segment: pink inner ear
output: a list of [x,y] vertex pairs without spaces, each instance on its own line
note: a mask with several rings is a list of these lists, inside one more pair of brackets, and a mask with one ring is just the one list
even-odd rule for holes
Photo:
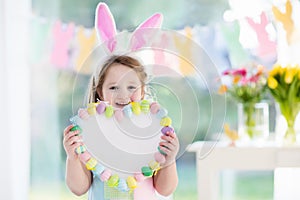
[[103,42],[108,42],[108,44],[107,45],[110,51],[113,51],[115,47],[116,43],[112,41],[111,41],[116,34],[116,27],[114,19],[109,9],[106,4],[103,3],[99,3],[96,14],[96,27],[98,31],[98,33],[100,37]]
[[147,38],[151,37],[153,33],[152,32],[154,31],[148,30],[146,29],[149,28],[160,28],[163,18],[161,14],[157,13],[148,18],[148,19],[141,24],[139,26],[134,32],[131,41],[131,49],[134,51],[140,48],[147,43]]
[[155,14],[149,18],[138,27],[140,28],[159,28],[161,26],[162,22],[162,15],[158,13]]

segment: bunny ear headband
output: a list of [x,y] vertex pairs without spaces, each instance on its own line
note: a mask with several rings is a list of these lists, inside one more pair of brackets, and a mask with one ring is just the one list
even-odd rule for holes
[[[100,2],[97,7],[96,10],[95,27],[97,32],[98,38],[100,42],[105,44],[110,53],[114,53],[117,45],[117,41],[115,37],[117,33],[115,21],[108,7],[105,3]],[[138,26],[135,31],[134,31],[130,40],[130,50],[135,51],[143,47],[149,41],[149,37],[153,36],[153,31],[149,30],[152,28],[160,28],[163,20],[163,16],[159,13],[155,13],[150,17]]]

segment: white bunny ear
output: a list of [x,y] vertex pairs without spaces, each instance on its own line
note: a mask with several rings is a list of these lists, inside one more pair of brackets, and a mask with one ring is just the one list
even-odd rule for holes
[[156,13],[139,25],[133,33],[131,40],[131,49],[134,51],[144,46],[149,38],[146,38],[146,36],[149,37],[153,36],[153,32],[149,30],[152,28],[160,28],[162,24],[163,19],[163,15],[159,13]]
[[96,9],[95,22],[95,26],[97,33],[98,37],[102,43],[103,41],[111,52],[115,49],[116,44],[116,40],[114,38],[116,35],[116,27],[115,22],[113,16],[110,11],[108,7],[105,3],[100,2],[97,7]]

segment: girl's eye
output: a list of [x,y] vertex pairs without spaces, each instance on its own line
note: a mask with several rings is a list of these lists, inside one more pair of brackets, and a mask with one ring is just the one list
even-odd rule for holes
[[109,87],[109,90],[117,90],[119,88],[116,86],[113,86]]
[[129,86],[128,89],[131,90],[136,90],[136,87],[134,86]]

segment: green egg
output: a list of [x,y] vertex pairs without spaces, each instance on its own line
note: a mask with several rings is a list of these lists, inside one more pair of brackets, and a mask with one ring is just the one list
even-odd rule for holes
[[148,113],[150,109],[150,103],[146,100],[142,100],[141,103],[141,111],[144,113]]
[[119,179],[118,175],[114,174],[116,175],[113,175],[108,179],[107,184],[109,187],[114,187],[118,186],[119,180]]
[[79,134],[76,135],[82,134],[80,133],[82,133],[82,128],[81,130],[80,126],[76,125],[69,130],[71,131],[77,131],[78,129],[79,133]]
[[105,112],[105,116],[108,118],[112,117],[114,113],[114,110],[112,106],[110,105],[111,106],[107,106]]
[[143,175],[147,177],[151,177],[153,174],[153,172],[151,168],[147,166],[144,167],[143,166],[141,170]]

